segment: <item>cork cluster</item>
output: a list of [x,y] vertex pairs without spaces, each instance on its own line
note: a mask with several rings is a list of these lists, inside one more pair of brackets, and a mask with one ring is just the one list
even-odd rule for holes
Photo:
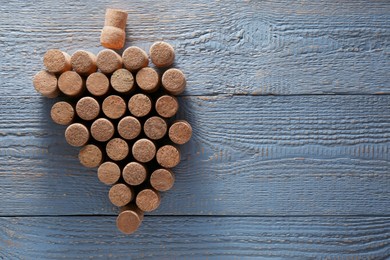
[[45,69],[37,73],[32,81],[35,89],[44,96],[50,98],[62,97],[61,101],[56,102],[51,108],[51,118],[55,123],[67,126],[64,135],[69,145],[81,148],[78,156],[81,164],[86,167],[97,168],[97,177],[103,183],[111,186],[107,195],[114,206],[121,207],[117,220],[117,228],[127,234],[134,232],[141,224],[145,212],[150,212],[158,208],[161,200],[160,193],[171,189],[175,179],[172,169],[180,163],[180,153],[178,146],[184,144],[190,140],[192,133],[191,125],[186,120],[177,120],[175,116],[180,106],[176,97],[184,91],[186,84],[186,78],[182,71],[171,67],[176,56],[173,47],[165,42],[156,42],[150,47],[149,55],[143,50],[134,46],[128,48],[120,55],[111,49],[104,49],[96,55],[88,51],[80,50],[70,55],[63,51],[56,49],[48,50],[43,58]]

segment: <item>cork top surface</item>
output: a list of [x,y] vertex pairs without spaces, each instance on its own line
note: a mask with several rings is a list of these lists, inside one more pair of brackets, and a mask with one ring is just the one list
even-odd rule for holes
[[180,161],[180,154],[177,148],[171,145],[164,145],[158,149],[156,156],[157,161],[162,167],[167,168],[172,168],[178,165]]
[[132,148],[132,153],[134,158],[138,161],[144,163],[151,161],[154,157],[156,153],[156,147],[153,142],[147,139],[143,138],[144,139],[140,139],[135,142]]
[[124,100],[119,96],[115,95],[111,95],[104,99],[104,100],[102,104],[102,109],[104,114],[109,118],[113,119],[117,119],[121,117],[126,111],[126,104]]
[[131,71],[136,71],[147,66],[149,62],[148,57],[145,51],[140,48],[135,46],[131,46],[126,49],[122,54],[123,64],[125,68]]
[[152,105],[152,101],[147,95],[139,93],[141,94],[136,94],[131,97],[128,103],[128,106],[130,113],[136,117],[142,117],[147,115],[151,111]]
[[151,46],[150,51],[150,56],[153,63],[158,67],[167,67],[173,64],[175,58],[175,54],[174,49],[171,45],[165,42],[156,42]]
[[88,142],[89,138],[89,132],[87,128],[82,124],[78,123],[74,123],[70,125],[69,125],[65,131],[65,137],[67,142],[72,146],[79,147],[84,145]]
[[114,51],[109,49],[104,49],[98,53],[96,62],[97,66],[100,70],[103,73],[108,74],[112,73],[118,69],[122,68],[122,57]]
[[131,72],[125,69],[117,69],[112,75],[110,81],[112,86],[117,92],[122,93],[127,93],[133,90],[134,84],[134,78]]
[[131,140],[137,137],[141,132],[141,124],[137,118],[131,116],[127,116],[123,118],[122,118],[118,124],[118,132],[121,137],[128,140]]
[[182,120],[174,123],[170,126],[168,134],[171,141],[177,144],[183,144],[187,143],[190,139],[192,135],[192,128],[190,124],[186,121]]
[[71,70],[70,56],[68,54],[57,49],[50,49],[44,54],[43,61],[44,65],[49,72],[56,73],[61,73],[66,71]]
[[156,70],[153,70],[155,69],[149,67],[145,67],[138,71],[136,75],[136,81],[138,86],[144,91],[149,93],[154,92],[158,90],[159,82],[159,76]]
[[109,191],[109,198],[110,200],[114,205],[119,207],[127,205],[133,198],[133,192],[130,187],[122,183],[119,183],[112,186]]
[[93,138],[97,141],[101,142],[105,142],[111,139],[115,132],[115,128],[112,122],[105,118],[99,118],[94,121],[91,126],[91,134]]
[[50,112],[52,120],[56,123],[62,125],[67,125],[71,123],[73,121],[75,113],[74,109],[71,104],[68,103],[63,101],[62,101],[55,103],[52,107]]
[[156,116],[154,116],[147,119],[144,124],[144,132],[147,137],[153,140],[158,140],[164,137],[167,132],[167,124],[165,120],[160,117]]
[[129,147],[126,141],[120,138],[114,138],[109,141],[106,146],[106,152],[109,157],[113,160],[115,161],[119,161],[125,159],[127,156],[129,152]]
[[96,145],[88,144],[81,149],[79,153],[79,160],[82,165],[89,168],[97,167],[101,164],[103,157],[102,151]]
[[168,95],[164,95],[160,97],[157,100],[155,104],[155,108],[157,112],[161,117],[168,118],[173,117],[177,112],[179,108],[179,105],[177,100],[175,97]]
[[150,183],[154,189],[158,190],[159,191],[167,191],[171,189],[173,187],[175,179],[173,172],[171,170],[165,169],[161,168],[163,169],[158,169],[154,171],[151,175],[150,179]]
[[40,71],[34,76],[33,80],[33,84],[36,91],[40,93],[44,96],[51,98],[57,97],[59,93],[57,85],[57,79],[55,75],[54,74],[47,71]]
[[100,106],[99,102],[95,99],[91,97],[83,97],[77,102],[76,107],[76,112],[78,116],[82,119],[87,121],[95,119],[99,114],[100,112]]
[[122,232],[126,234],[130,234],[136,231],[140,225],[142,221],[142,219],[136,211],[130,210],[125,210],[120,213],[117,218],[116,221],[117,228]]
[[71,57],[71,62],[73,70],[80,74],[87,75],[96,72],[97,68],[96,63],[96,56],[92,53],[87,51],[81,50],[77,50]]
[[121,171],[119,167],[116,163],[110,162],[109,161],[103,163],[99,166],[97,176],[98,174],[98,179],[103,183],[107,185],[111,185],[117,182],[119,179],[121,175]]
[[62,93],[69,96],[73,97],[79,95],[83,90],[83,80],[82,78],[77,72],[73,71],[67,71],[63,73],[59,76],[58,82],[58,86]]
[[106,75],[100,72],[95,72],[91,74],[87,78],[86,82],[86,86],[88,90],[92,95],[97,96],[101,96],[106,94],[109,90],[109,80]]
[[147,171],[145,167],[141,164],[137,162],[129,162],[124,168],[122,174],[123,178],[127,184],[135,186],[141,184],[146,180],[147,176]]
[[136,199],[136,203],[137,205],[142,211],[149,212],[156,210],[159,207],[160,203],[160,196],[158,192],[152,189],[144,189],[137,194]]
[[169,93],[174,95],[178,95],[182,93],[184,91],[186,84],[186,80],[185,76],[182,71],[178,69],[172,68],[173,69],[169,69],[165,72],[164,73],[162,77],[162,84],[165,90]]

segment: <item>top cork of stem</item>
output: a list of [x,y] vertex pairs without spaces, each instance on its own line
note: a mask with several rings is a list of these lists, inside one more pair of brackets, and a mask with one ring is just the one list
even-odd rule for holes
[[119,28],[123,30],[125,30],[126,25],[127,21],[128,13],[122,10],[118,9],[113,9],[109,8],[107,9],[106,10],[105,18],[105,22],[104,26],[111,26]]

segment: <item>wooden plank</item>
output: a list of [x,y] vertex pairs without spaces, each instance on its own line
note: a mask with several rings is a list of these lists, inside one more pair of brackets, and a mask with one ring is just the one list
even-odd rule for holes
[[281,95],[345,93],[352,94],[390,93],[389,77],[390,65],[389,51],[390,47],[390,6],[388,1],[343,1],[303,1],[294,2],[282,0],[276,1],[216,1],[202,0],[194,2],[181,0],[173,4],[168,0],[131,1],[78,1],[70,0],[48,1],[43,4],[29,3],[18,0],[10,0],[2,4],[0,15],[0,83],[3,95],[35,95],[30,78],[42,68],[41,58],[48,48],[60,48],[71,53],[79,49],[87,49],[96,53],[101,49],[99,42],[100,31],[103,25],[105,8],[110,6],[127,9],[129,13],[127,32],[127,45],[137,45],[147,50],[154,41],[163,39],[173,44],[178,52],[176,65],[188,75],[188,89],[185,95],[206,95],[218,93],[227,93],[264,95],[268,94]]
[[[390,152],[390,96],[285,96],[281,97],[263,96],[203,96],[181,98],[179,118],[188,118],[194,129],[193,139],[181,151],[183,160],[175,170],[177,179],[174,189],[164,194],[160,208],[153,214],[186,215],[284,215],[355,215],[390,214]],[[108,187],[98,183],[95,170],[86,170],[78,163],[77,149],[68,147],[63,138],[64,127],[53,125],[48,117],[50,102],[37,98],[0,97],[0,196],[1,200],[0,215],[33,215],[112,214],[117,211],[107,200]]]
[[89,217],[42,217],[0,218],[0,259],[78,259],[95,258],[110,259],[147,258],[170,259],[254,259],[272,258],[281,259],[388,259],[390,255],[390,217],[321,217],[287,218],[250,217],[245,218],[227,217],[146,217],[141,227],[134,235],[126,236],[116,230],[114,217],[102,216],[91,216]]

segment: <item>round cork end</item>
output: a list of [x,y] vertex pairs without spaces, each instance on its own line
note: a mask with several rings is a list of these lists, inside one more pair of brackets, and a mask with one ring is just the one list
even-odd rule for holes
[[82,119],[87,121],[95,119],[99,114],[100,112],[100,106],[97,100],[91,97],[83,97],[77,102],[76,107],[76,112],[78,116]]
[[90,144],[85,146],[80,150],[79,155],[79,160],[82,165],[86,167],[91,168],[97,167],[101,164],[103,159],[103,155],[101,149],[95,145]]
[[167,67],[173,64],[175,56],[174,49],[171,45],[165,42],[156,42],[151,46],[150,51],[150,56],[153,63],[158,67]]
[[118,229],[122,232],[126,234],[131,234],[135,232],[138,229],[142,222],[143,218],[143,213],[139,209],[133,210],[135,209],[126,209],[121,212],[118,216],[116,220],[116,224]]
[[103,113],[109,118],[113,119],[117,119],[124,115],[126,111],[126,104],[124,100],[119,96],[115,95],[111,95],[104,99],[102,106]]
[[152,102],[150,98],[147,95],[143,94],[134,94],[130,99],[128,103],[128,106],[130,113],[136,117],[142,117],[147,115],[151,110],[152,106]]
[[79,50],[74,53],[71,57],[71,62],[73,70],[80,74],[84,75],[88,75],[91,74],[97,70],[96,61],[96,56],[92,53],[87,51],[81,50]]
[[76,72],[74,71],[67,71],[63,73],[59,76],[58,82],[58,86],[62,93],[63,93],[68,96],[73,97],[77,96],[81,94],[83,90],[84,84],[82,77]]
[[157,99],[155,106],[155,108],[157,112],[161,117],[168,118],[172,117],[177,113],[179,106],[177,99],[175,97],[168,95],[163,95]]
[[49,98],[53,98],[57,97],[60,93],[58,89],[57,80],[56,76],[52,73],[45,71],[40,71],[34,76],[33,83],[35,90],[41,94],[42,95]]
[[146,52],[140,48],[135,46],[130,46],[132,47],[129,47],[124,51],[122,55],[123,63],[125,68],[131,71],[136,71],[147,66],[149,61]]
[[134,87],[134,78],[131,72],[125,69],[117,69],[112,75],[110,80],[111,84],[114,89],[115,90],[120,93],[129,93]]
[[171,141],[177,144],[183,144],[187,143],[190,139],[192,135],[192,128],[190,124],[186,121],[182,120],[176,122],[172,124],[169,130],[168,134]]
[[100,51],[97,56],[97,61],[96,63],[98,68],[101,72],[106,74],[110,74],[117,70],[118,69],[122,68],[122,58],[119,54],[112,50],[108,49],[103,49],[105,50]]
[[167,191],[171,189],[173,187],[175,179],[174,175],[172,171],[167,169],[157,169],[151,174],[150,181],[151,186],[155,189],[159,191]]
[[147,171],[145,167],[141,164],[137,162],[129,162],[124,168],[122,174],[124,181],[130,185],[134,186],[142,184],[146,179],[147,177]]
[[108,119],[104,118],[99,118],[92,123],[91,128],[91,134],[93,138],[97,141],[101,142],[105,142],[111,139],[115,133],[115,129],[113,123],[111,123]]
[[68,71],[72,69],[71,64],[71,59],[70,55],[57,49],[50,49],[44,54],[43,61],[44,65],[49,72],[56,73],[64,73],[62,72]]
[[181,94],[184,90],[186,86],[186,80],[185,76],[181,70],[172,68],[173,69],[169,69],[165,72],[164,73],[162,77],[162,85],[165,90],[169,93],[173,95],[177,95]]
[[54,104],[51,109],[51,117],[54,122],[61,125],[66,125],[70,124],[73,120],[74,118],[75,112],[73,108],[69,103],[62,101],[61,101]]
[[133,199],[134,193],[132,189],[126,185],[122,183],[120,183],[112,186],[109,191],[109,198],[112,204],[119,207],[127,205]]
[[136,75],[136,81],[139,87],[144,91],[148,93],[151,93],[157,91],[159,86],[159,76],[157,72],[157,71],[152,68],[148,67],[145,67],[138,71]]
[[70,125],[69,125],[66,130],[65,132],[65,136],[67,143],[71,145],[71,146],[80,147],[84,145],[88,142],[89,138],[89,132],[87,128],[82,124],[78,123],[74,123]]
[[152,189],[144,189],[137,194],[136,199],[136,204],[142,211],[149,212],[156,210],[159,206],[161,200],[159,192]]
[[99,166],[98,171],[98,179],[103,183],[107,185],[111,185],[117,183],[121,175],[121,172],[119,167],[116,163],[110,162],[105,162]]
[[152,141],[142,138],[144,139],[140,139],[135,142],[132,148],[132,153],[134,158],[138,161],[144,163],[151,161],[155,156],[156,152],[156,147]]
[[166,145],[159,148],[156,154],[156,157],[157,161],[162,167],[167,168],[172,168],[178,165],[180,161],[180,153],[177,148],[171,145]]
[[124,47],[125,41],[126,36],[125,31],[119,28],[111,26],[104,26],[102,30],[102,31],[100,39],[101,45],[107,48],[112,49],[118,50]]
[[127,21],[128,13],[122,10],[118,9],[114,9],[108,8],[110,9],[106,9],[105,18],[105,22],[104,26],[111,26],[116,27],[122,30],[125,30],[126,25]]
[[141,132],[141,124],[137,118],[130,116],[126,116],[119,121],[118,126],[118,132],[121,137],[128,140],[131,140],[137,137]]
[[111,159],[115,161],[119,161],[125,159],[127,156],[129,152],[129,147],[126,141],[120,138],[114,138],[109,141],[106,146],[106,150],[107,154]]
[[146,120],[144,124],[144,132],[147,137],[153,140],[158,140],[164,137],[167,131],[167,124],[163,118],[157,116],[153,116]]
[[96,72],[89,75],[86,81],[86,86],[88,90],[92,95],[97,96],[101,96],[106,94],[109,90],[109,80],[106,75],[100,72]]

